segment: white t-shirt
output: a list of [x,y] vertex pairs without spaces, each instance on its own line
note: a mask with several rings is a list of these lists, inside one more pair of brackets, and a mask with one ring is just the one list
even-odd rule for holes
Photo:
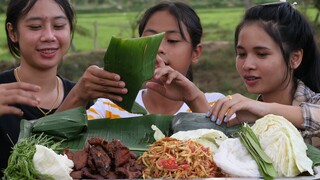
[[[87,115],[89,120],[93,119],[106,118],[114,119],[119,118],[142,116],[144,114],[135,114],[128,112],[117,105],[108,99],[103,98],[99,98],[95,103],[95,104],[90,107],[87,111]],[[219,93],[205,93],[205,96],[210,106],[215,103],[218,99],[225,97],[223,94]],[[135,101],[137,103],[144,108],[145,108],[145,106],[142,99],[142,94],[145,89],[143,89],[139,91]],[[191,112],[190,108],[184,103],[181,107],[175,114],[182,112]]]

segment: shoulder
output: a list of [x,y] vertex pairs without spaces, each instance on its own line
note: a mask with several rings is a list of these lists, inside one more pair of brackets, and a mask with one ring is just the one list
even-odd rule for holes
[[16,82],[16,80],[14,76],[14,69],[9,69],[11,70],[7,70],[5,71],[0,73],[0,83],[5,83]]
[[309,88],[309,87],[305,85],[302,81],[298,80],[298,83],[296,91],[294,97],[295,100],[299,102],[307,102],[320,103],[320,93],[316,93]]

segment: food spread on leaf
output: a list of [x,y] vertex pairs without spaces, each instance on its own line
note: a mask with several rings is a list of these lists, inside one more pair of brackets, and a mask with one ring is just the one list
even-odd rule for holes
[[[179,117],[180,131],[170,134],[170,129],[174,120],[175,116],[152,115],[114,120],[108,119],[98,119],[85,123],[85,131],[81,130],[83,125],[82,115],[71,116],[70,112],[83,114],[82,109],[74,109],[57,115],[51,115],[41,119],[41,124],[37,124],[37,131],[33,134],[33,127],[36,123],[21,122],[22,134],[18,142],[14,147],[4,174],[6,179],[110,179],[169,178],[210,178],[214,177],[235,178],[258,178],[271,179],[283,177],[287,178],[312,177],[320,177],[316,170],[319,164],[320,150],[310,145],[306,145],[297,129],[287,120],[281,116],[269,115],[257,120],[253,125],[243,124],[240,128],[229,131],[225,129],[199,128],[186,127],[187,124],[181,122],[188,118],[201,117],[192,113],[184,114],[184,118]],[[54,120],[61,126],[64,122],[56,118],[68,119],[66,123],[74,122],[79,125],[73,125],[67,128],[56,125],[58,138],[55,138],[53,125]],[[61,140],[64,129],[72,134],[64,137],[72,137]],[[79,130],[78,136],[71,130],[73,126]],[[40,135],[39,127],[44,131]],[[69,118],[63,118],[64,113]],[[203,126],[199,119],[197,123]],[[49,123],[45,123],[47,119]]]
[[219,177],[223,176],[219,168],[215,164],[213,160],[213,153],[207,148],[193,140],[180,140],[173,138],[165,137],[155,142],[154,144],[150,145],[150,149],[142,154],[138,159],[138,163],[143,165],[143,177],[148,179],[153,178],[200,178]]

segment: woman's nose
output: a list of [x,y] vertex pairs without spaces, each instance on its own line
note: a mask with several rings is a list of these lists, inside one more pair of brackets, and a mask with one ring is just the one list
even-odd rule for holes
[[249,56],[249,54],[244,61],[242,68],[245,70],[248,70],[255,69],[255,58],[253,56]]
[[54,31],[51,27],[47,27],[43,30],[41,38],[41,41],[49,41],[47,42],[55,41],[56,39]]
[[164,48],[165,44],[164,46],[164,41],[163,39],[159,47],[158,51],[158,55],[165,54],[165,46]]

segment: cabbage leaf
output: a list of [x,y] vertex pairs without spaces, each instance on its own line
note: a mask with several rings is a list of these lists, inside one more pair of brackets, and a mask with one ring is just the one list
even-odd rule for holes
[[312,176],[314,173],[312,167],[312,161],[308,158],[306,153],[307,147],[301,135],[297,129],[293,124],[283,117],[275,115],[270,114],[258,119],[252,127],[253,132],[255,133],[258,138],[262,148],[265,152],[272,160],[275,167],[278,173],[279,177],[285,176],[286,177],[295,177],[303,172],[308,171]]

